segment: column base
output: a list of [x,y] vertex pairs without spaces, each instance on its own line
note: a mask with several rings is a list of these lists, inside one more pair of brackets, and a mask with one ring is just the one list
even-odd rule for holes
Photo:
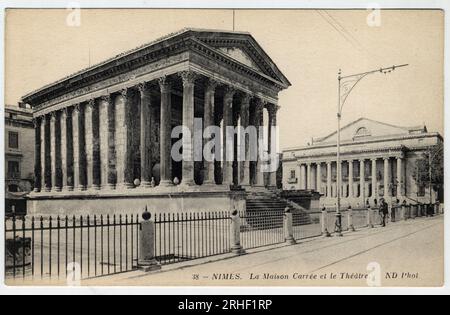
[[147,181],[142,181],[139,187],[142,188],[152,188],[152,186],[151,182]]
[[51,192],[51,187],[46,186],[44,189],[45,192]]
[[62,191],[61,187],[53,187],[51,190],[51,192],[61,192]]
[[296,240],[292,237],[290,237],[286,239],[286,243],[288,243],[290,245],[295,245],[297,244]]
[[116,190],[126,190],[133,189],[135,188],[133,184],[129,183],[121,183],[116,185]]
[[237,246],[233,246],[231,250],[233,254],[239,255],[243,255],[246,254],[246,253],[242,246],[240,245],[235,245]]
[[146,272],[150,272],[154,271],[161,270],[161,266],[154,258],[153,260],[147,261],[139,261],[138,264],[138,269],[141,271]]
[[101,189],[100,185],[93,185],[89,188],[92,190],[97,190],[97,191]]
[[34,187],[33,192],[37,193],[41,191],[41,189],[39,188],[35,188]]
[[169,180],[161,180],[159,186],[162,187],[170,187],[174,186],[173,182]]

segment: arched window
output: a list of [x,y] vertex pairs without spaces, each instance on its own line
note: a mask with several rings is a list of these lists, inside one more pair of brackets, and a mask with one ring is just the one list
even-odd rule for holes
[[371,134],[369,130],[365,127],[361,127],[358,129],[357,130],[355,134],[355,138],[358,137],[363,137],[370,136]]

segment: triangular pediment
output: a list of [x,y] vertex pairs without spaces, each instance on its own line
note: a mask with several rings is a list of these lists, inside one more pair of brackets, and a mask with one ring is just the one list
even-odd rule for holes
[[191,31],[194,37],[210,47],[222,53],[258,72],[278,82],[287,87],[291,85],[289,81],[254,38],[251,34],[244,32],[218,31],[204,30],[198,30],[192,29]]
[[[411,128],[397,126],[373,120],[365,118],[361,118],[341,128],[341,142],[364,140],[395,135],[407,135],[411,133]],[[318,139],[316,139],[315,143],[322,143],[337,142],[337,133],[333,131],[333,133],[325,137]]]

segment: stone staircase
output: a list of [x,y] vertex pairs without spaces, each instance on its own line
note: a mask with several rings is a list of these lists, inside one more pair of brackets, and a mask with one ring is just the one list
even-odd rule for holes
[[310,216],[305,209],[298,205],[293,202],[287,200],[280,197],[280,194],[276,191],[263,188],[252,188],[247,191],[247,202],[246,209],[247,213],[259,213],[257,212],[266,213],[267,211],[280,212],[284,212],[288,207],[293,214],[294,218],[294,224],[296,225],[311,224],[311,220]]

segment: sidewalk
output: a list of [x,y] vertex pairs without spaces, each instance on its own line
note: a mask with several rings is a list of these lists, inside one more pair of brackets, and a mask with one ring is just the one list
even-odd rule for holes
[[[318,238],[307,240],[297,245],[274,248],[269,248],[237,257],[230,254],[212,258],[163,267],[161,272],[146,274],[138,271],[130,273],[84,281],[81,285],[176,286],[367,286],[368,265],[372,263],[380,267],[381,286],[442,286],[444,270],[444,216],[433,218],[423,218],[389,224],[387,228],[366,229],[345,233],[344,237]],[[374,274],[371,270],[370,275]]]

